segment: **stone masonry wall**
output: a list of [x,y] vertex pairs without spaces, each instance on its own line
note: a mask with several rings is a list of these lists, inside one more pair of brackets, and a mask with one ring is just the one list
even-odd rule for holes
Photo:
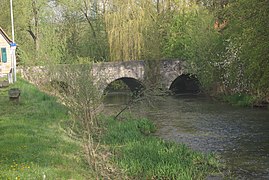
[[[135,79],[141,82],[143,82],[145,78],[145,61],[126,61],[124,62],[119,62],[99,63],[93,64],[92,70],[92,74],[89,74],[90,77],[92,75],[95,82],[100,90],[100,91],[104,91],[108,84],[118,79],[126,77]],[[160,66],[160,74],[161,78],[160,80],[164,87],[168,90],[173,81],[178,77],[186,72],[186,65],[183,61],[177,60],[162,60]],[[23,78],[32,83],[38,86],[49,82],[52,80],[49,74],[49,67],[43,66],[37,66],[35,67],[23,67],[19,70]],[[67,66],[65,65],[58,65],[57,68],[61,68],[61,66]]]

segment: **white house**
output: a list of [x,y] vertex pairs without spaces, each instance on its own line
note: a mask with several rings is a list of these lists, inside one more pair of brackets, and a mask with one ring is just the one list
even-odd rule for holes
[[7,35],[1,27],[0,28],[0,77],[8,74],[11,73],[12,62],[11,51],[11,46],[13,42],[12,41]]

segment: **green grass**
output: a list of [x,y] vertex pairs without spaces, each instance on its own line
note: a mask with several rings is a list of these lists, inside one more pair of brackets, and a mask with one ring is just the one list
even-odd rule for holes
[[[42,179],[45,174],[46,179],[87,179],[91,177],[90,171],[84,161],[80,143],[73,140],[65,134],[61,126],[68,123],[69,121],[68,113],[65,107],[56,102],[56,99],[40,92],[40,91],[28,83],[20,79],[15,84],[5,89],[0,88],[0,179]],[[19,103],[10,102],[8,96],[8,90],[13,87],[19,88],[21,91],[21,95]]]
[[102,143],[109,146],[114,155],[113,160],[120,168],[124,170],[131,179],[182,179],[186,180],[191,179],[205,179],[210,174],[218,173],[218,167],[219,163],[213,155],[205,155],[201,153],[193,151],[184,145],[164,141],[151,135],[150,133],[155,131],[155,127],[151,122],[145,119],[139,120],[132,119],[121,121],[116,121],[111,118],[106,120],[104,123],[107,129],[101,139]]
[[[84,160],[80,142],[73,141],[63,130],[70,122],[67,109],[56,101],[57,99],[41,92],[30,84],[20,79],[15,85],[5,89],[0,89],[0,179],[42,179],[44,175],[49,179],[96,179],[95,175]],[[204,179],[207,175],[218,172],[218,161],[211,155],[205,155],[191,150],[185,146],[163,141],[151,135],[156,129],[152,123],[146,119],[142,119],[138,120],[129,118],[129,120],[117,121],[103,117],[102,124],[106,130],[100,138],[102,144],[107,146],[114,155],[112,160],[118,168],[122,169],[131,179]],[[7,95],[9,89],[15,87],[21,89],[21,95],[19,103],[10,102]]]

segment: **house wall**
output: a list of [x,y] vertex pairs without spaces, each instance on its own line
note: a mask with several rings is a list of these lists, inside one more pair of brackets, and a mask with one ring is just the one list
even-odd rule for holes
[[[1,48],[6,48],[7,57],[7,61],[8,62],[4,63],[0,61],[0,74],[6,74],[10,72],[11,64],[11,60],[10,45],[0,33],[0,55],[1,53]],[[1,59],[1,55],[0,57]]]

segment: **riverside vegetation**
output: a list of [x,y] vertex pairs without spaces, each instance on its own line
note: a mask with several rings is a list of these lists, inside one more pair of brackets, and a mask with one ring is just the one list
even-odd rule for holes
[[[19,104],[14,104],[8,100],[7,93],[8,89],[0,89],[1,95],[1,114],[0,121],[1,125],[0,134],[0,177],[4,179],[39,179],[46,177],[50,179],[87,179],[99,177],[101,173],[95,171],[87,165],[87,158],[82,144],[83,140],[76,139],[72,139],[67,130],[71,125],[71,117],[66,107],[58,103],[57,99],[41,92],[30,84],[20,79],[14,86],[20,88],[22,92]],[[118,169],[121,174],[117,174],[118,177],[145,179],[163,179],[167,178],[182,179],[203,179],[210,174],[219,172],[218,168],[219,164],[215,157],[211,155],[204,155],[198,152],[195,152],[183,145],[179,145],[161,140],[151,135],[154,131],[155,127],[149,120],[129,118],[121,121],[116,121],[111,118],[101,116],[98,118],[100,122],[98,127],[102,130],[102,134],[93,138],[109,155],[109,162],[113,168]],[[109,173],[105,175],[109,178]]]
[[182,144],[178,144],[170,142],[166,142],[158,138],[151,135],[151,133],[155,131],[155,127],[152,122],[146,119],[137,119],[131,118],[121,121],[116,121],[112,118],[104,118],[103,121],[106,128],[105,134],[101,138],[102,143],[109,146],[114,155],[112,159],[115,164],[125,172],[132,179],[205,179],[209,174],[220,173],[218,168],[219,164],[215,157],[212,155],[206,155],[192,150]]
[[[4,89],[0,89],[0,167],[0,179],[46,179],[55,179],[59,178],[64,179],[84,179],[88,177],[93,177],[92,171],[88,168],[81,151],[81,143],[69,137],[64,130],[65,124],[71,121],[70,120],[67,109],[62,105],[56,102],[56,98],[47,95],[23,80],[20,80],[10,87]],[[18,87],[21,91],[21,96],[18,104],[9,101],[8,96],[8,89],[12,87]]]

